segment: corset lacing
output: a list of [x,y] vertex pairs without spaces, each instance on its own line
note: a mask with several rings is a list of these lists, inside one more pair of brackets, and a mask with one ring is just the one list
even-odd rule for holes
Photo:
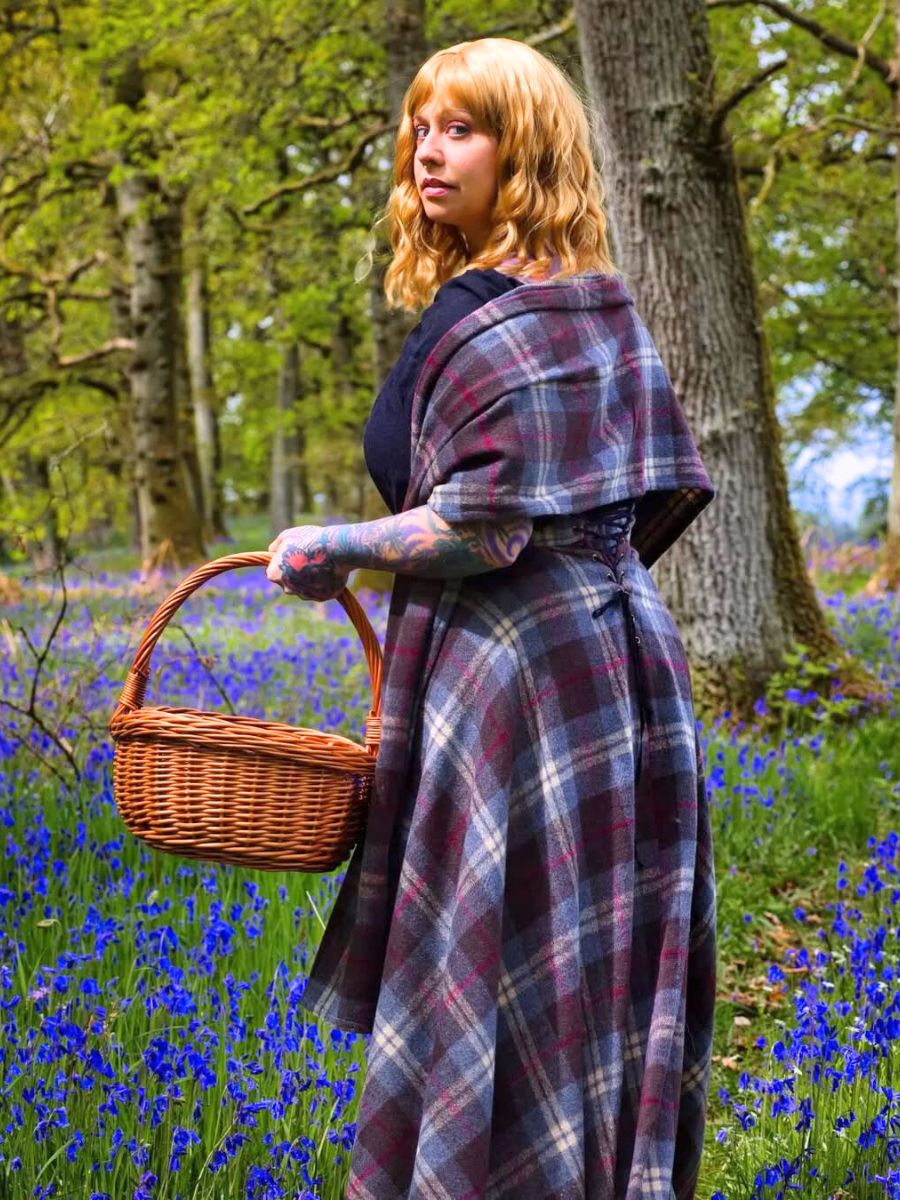
[[536,542],[548,548],[581,556],[589,554],[594,561],[601,562],[608,568],[608,581],[616,584],[616,590],[606,602],[590,614],[596,620],[617,600],[622,602],[627,628],[635,649],[633,656],[640,718],[640,730],[636,766],[636,781],[640,779],[644,731],[652,716],[641,650],[641,638],[631,605],[631,589],[625,580],[622,559],[637,556],[630,543],[630,535],[635,519],[635,500],[629,499],[583,513],[543,519]]

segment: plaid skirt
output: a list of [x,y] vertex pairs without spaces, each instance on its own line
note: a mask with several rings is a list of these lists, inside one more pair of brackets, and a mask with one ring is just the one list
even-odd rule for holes
[[[676,625],[628,537],[630,509],[619,513],[542,520],[515,565],[461,581],[452,618],[418,708],[407,799],[392,842],[397,879],[352,1156],[347,1200],[690,1200],[694,1195],[704,1134],[715,1002],[716,899],[708,804],[687,660]],[[305,1005],[328,1017],[329,985],[314,970]],[[332,938],[353,938],[348,927],[328,930]]]

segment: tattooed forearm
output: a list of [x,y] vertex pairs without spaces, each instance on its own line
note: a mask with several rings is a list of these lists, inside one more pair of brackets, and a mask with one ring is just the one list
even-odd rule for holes
[[450,526],[426,504],[398,515],[364,523],[325,527],[322,532],[326,543],[341,563],[348,567],[368,567],[397,573],[436,578],[454,578],[483,573],[512,563],[527,543],[532,531],[532,522],[526,518],[503,524],[481,521]]

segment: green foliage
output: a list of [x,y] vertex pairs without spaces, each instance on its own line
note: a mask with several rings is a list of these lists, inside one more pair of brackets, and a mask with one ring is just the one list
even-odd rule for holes
[[[716,58],[718,93],[728,95],[776,58],[785,57],[785,66],[745,97],[728,118],[747,211],[754,263],[788,461],[816,461],[860,435],[887,434],[892,413],[896,350],[893,332],[895,232],[891,94],[879,72],[865,64],[857,71],[853,59],[826,47],[805,29],[762,8],[750,5],[710,13],[710,30]],[[891,19],[874,23],[869,5],[818,2],[803,6],[803,17],[818,22],[856,47],[867,34],[867,48],[888,61],[894,53]]]
[[[0,54],[7,70],[0,115],[5,177],[0,187],[0,328],[13,337],[21,368],[0,377],[0,482],[6,495],[34,490],[35,464],[65,458],[78,496],[71,534],[97,538],[115,521],[121,534],[130,523],[132,455],[125,416],[129,351],[102,349],[127,333],[128,272],[115,213],[115,188],[138,165],[168,194],[182,196],[186,218],[184,261],[204,261],[211,282],[213,387],[223,419],[223,482],[236,510],[261,506],[267,494],[280,348],[295,339],[301,348],[302,387],[296,414],[309,488],[356,503],[361,490],[377,501],[361,460],[361,432],[374,396],[368,278],[354,283],[354,270],[389,190],[392,135],[382,133],[347,165],[362,136],[387,119],[384,9],[374,0],[356,0],[338,9],[304,0],[239,0],[224,7],[148,0],[85,1],[74,5],[26,5],[0,32]],[[865,63],[851,92],[845,90],[852,64],[789,22],[749,5],[709,13],[719,100],[741,86],[776,54],[788,55],[787,66],[734,107],[727,122],[741,170],[760,297],[789,456],[824,453],[842,439],[886,429],[893,401],[893,189],[888,88]],[[496,31],[522,38],[559,23],[563,31],[540,45],[583,87],[577,38],[567,2],[552,0],[527,13],[509,0],[494,0],[475,11],[463,0],[442,0],[427,6],[425,36],[430,49]],[[0,548],[40,533],[39,513],[59,503],[49,495],[6,502],[0,515]],[[812,7],[824,22],[857,44],[870,18],[860,7],[819,2]],[[350,358],[334,354],[332,340],[338,313],[350,321]],[[874,29],[870,49],[889,59],[892,33],[887,20]],[[141,72],[143,100],[127,104],[123,84],[135,68]]]
[[833,665],[823,663],[812,657],[809,647],[798,641],[783,654],[783,667],[770,677],[765,693],[767,723],[781,730],[788,728],[797,733],[806,732],[843,723],[859,709],[858,699],[841,695],[834,687],[835,672]]

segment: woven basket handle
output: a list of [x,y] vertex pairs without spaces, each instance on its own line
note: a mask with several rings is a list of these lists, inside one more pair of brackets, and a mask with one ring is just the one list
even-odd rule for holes
[[[236,568],[252,566],[267,566],[273,556],[268,552],[248,552],[221,557],[194,570],[159,606],[146,627],[121,693],[110,725],[114,725],[119,716],[141,707],[150,673],[150,661],[158,640],[172,617],[184,601],[203,584],[218,575]],[[382,650],[377,637],[363,609],[352,592],[345,586],[336,597],[349,616],[361,640],[367,660],[373,695],[373,703],[366,720],[365,749],[377,756],[381,732],[381,706]]]

